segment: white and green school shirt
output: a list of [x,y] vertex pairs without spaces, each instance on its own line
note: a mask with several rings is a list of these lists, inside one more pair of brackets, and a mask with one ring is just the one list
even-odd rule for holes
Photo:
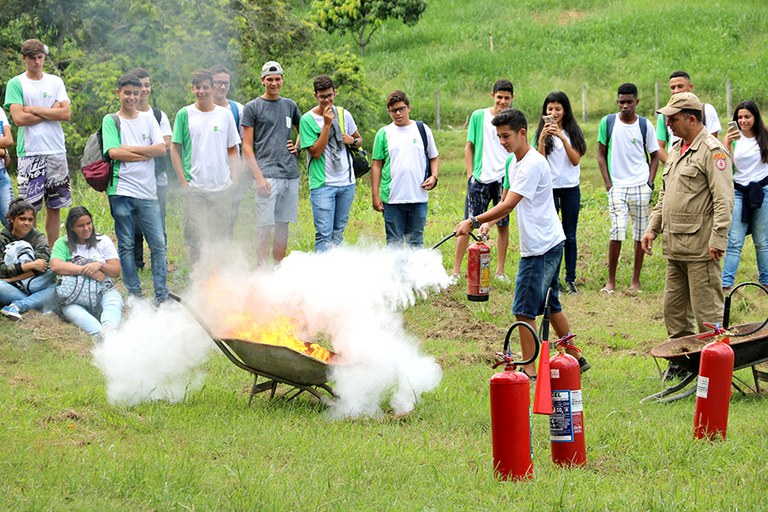
[[[428,202],[428,193],[421,186],[425,179],[426,171],[426,164],[424,146],[416,122],[412,121],[408,126],[398,126],[392,123],[380,129],[375,136],[373,151],[373,159],[383,161],[380,191],[380,197],[384,203],[395,204]],[[430,160],[439,156],[431,129],[425,124],[428,148],[427,153]]]
[[210,112],[202,112],[192,104],[180,109],[175,117],[172,142],[181,145],[181,159],[183,172],[188,183],[193,188],[209,192],[220,191],[230,186],[232,182],[227,150],[237,146],[241,141],[233,115],[229,108],[217,106]]
[[[105,115],[102,123],[103,151],[106,156],[111,148],[119,148],[121,144],[129,146],[151,146],[164,143],[160,128],[152,112],[139,112],[135,119],[126,119],[120,116],[120,130],[119,137],[112,115]],[[141,199],[156,200],[156,182],[154,170],[154,158],[136,162],[126,162],[115,160],[112,167],[113,177],[112,184],[107,186],[106,195],[119,195]]]
[[[5,103],[7,109],[13,104],[18,104],[24,106],[36,106],[50,108],[57,102],[61,103],[70,101],[61,77],[45,73],[40,80],[31,80],[23,73],[9,80],[6,88]],[[17,153],[19,157],[60,154],[65,153],[65,142],[64,133],[60,122],[46,120],[34,125],[28,126],[19,126],[17,134]]]
[[610,141],[607,135],[607,116],[603,117],[599,125],[598,136],[598,142],[607,146],[607,164],[612,186],[625,187],[639,186],[648,182],[650,175],[649,164],[646,159],[646,151],[651,154],[659,150],[658,142],[649,121],[646,133],[645,142],[643,142],[639,115],[632,124],[627,124],[621,121],[617,113]]
[[[4,110],[4,109],[0,108],[0,137],[4,136],[4,132],[5,128],[10,126]],[[5,167],[3,158],[0,158],[0,169],[4,169]]]
[[[308,171],[309,179],[309,189],[313,190],[325,186],[346,186],[354,183],[354,174],[350,172],[350,158],[345,147],[342,143],[338,160],[334,162],[329,143],[327,144],[322,155],[318,158],[309,157]],[[310,147],[318,140],[324,124],[324,118],[310,110],[302,116],[299,126],[301,148],[305,149]],[[358,130],[352,115],[346,109],[342,109],[344,117],[343,124],[344,132],[351,136]]]
[[508,155],[505,149],[501,146],[496,129],[491,123],[493,116],[491,107],[474,111],[470,119],[467,140],[474,145],[473,154],[472,175],[476,181],[483,183],[495,183],[504,177],[506,159]]

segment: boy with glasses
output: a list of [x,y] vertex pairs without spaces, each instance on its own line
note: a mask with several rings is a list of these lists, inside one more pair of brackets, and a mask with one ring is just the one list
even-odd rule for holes
[[383,212],[388,245],[405,243],[420,248],[423,244],[423,234],[428,208],[428,191],[437,187],[439,171],[439,156],[431,130],[427,125],[410,119],[410,107],[409,100],[404,92],[397,90],[388,95],[386,105],[393,122],[379,130],[375,136],[371,169],[372,179],[372,207],[379,212]]

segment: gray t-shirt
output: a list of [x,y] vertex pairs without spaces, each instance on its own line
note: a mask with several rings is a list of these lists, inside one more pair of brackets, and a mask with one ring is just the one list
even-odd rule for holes
[[255,157],[264,177],[290,179],[299,177],[298,159],[288,151],[286,145],[288,140],[292,138],[292,127],[298,128],[301,116],[298,108],[295,102],[287,98],[280,98],[276,100],[269,100],[259,97],[245,104],[242,120],[242,126],[252,127],[254,132],[253,143]]

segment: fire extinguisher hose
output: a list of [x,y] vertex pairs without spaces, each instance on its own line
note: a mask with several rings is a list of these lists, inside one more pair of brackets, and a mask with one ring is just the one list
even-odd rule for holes
[[[753,286],[757,287],[768,294],[768,288],[767,288],[761,284],[753,282],[744,282],[734,287],[725,298],[723,318],[723,329],[728,330],[730,319],[730,312],[732,297],[737,290],[747,286]],[[731,337],[741,337],[748,336],[757,332],[764,328],[768,323],[768,317],[762,324],[752,331],[744,333],[731,334]]]
[[[433,246],[432,245],[432,249],[436,249],[449,240],[454,237],[457,236],[455,232],[446,236]],[[480,239],[478,236],[471,232],[469,234],[475,241],[479,241]]]
[[510,346],[511,336],[514,330],[518,327],[523,327],[529,330],[534,339],[534,353],[530,359],[522,361],[514,361],[513,364],[517,366],[524,366],[535,361],[539,355],[541,342],[536,332],[528,323],[521,321],[517,321],[511,325],[506,335],[503,350],[504,356],[511,357]]

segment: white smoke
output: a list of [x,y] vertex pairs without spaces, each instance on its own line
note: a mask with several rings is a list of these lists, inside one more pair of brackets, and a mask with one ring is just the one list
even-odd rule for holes
[[202,386],[204,374],[201,368],[216,348],[201,327],[190,321],[188,313],[179,304],[167,303],[155,310],[147,301],[133,300],[131,304],[131,311],[118,330],[106,333],[104,341],[93,349],[94,363],[105,376],[107,384],[107,399],[111,404],[134,405],[145,401],[166,400],[172,403],[180,401],[191,391],[197,390]]
[[[225,312],[244,307],[254,315],[255,323],[268,322],[279,316],[291,317],[297,324],[296,336],[305,341],[328,340],[337,354],[328,376],[338,397],[332,401],[330,415],[335,418],[381,416],[385,401],[396,415],[411,412],[423,393],[436,388],[443,374],[434,359],[421,353],[418,340],[405,330],[401,311],[429,293],[447,287],[449,282],[439,254],[429,250],[340,248],[322,254],[294,252],[273,270],[243,271],[236,258],[228,256],[226,268],[219,268],[209,273],[196,268],[195,281],[184,297],[214,332],[223,332],[228,326],[224,324]],[[188,316],[181,321],[179,308],[163,307],[156,312],[136,307],[117,335],[106,340],[94,353],[96,363],[107,378],[108,399],[129,404],[152,399],[179,400],[201,384],[200,367],[216,346]]]

